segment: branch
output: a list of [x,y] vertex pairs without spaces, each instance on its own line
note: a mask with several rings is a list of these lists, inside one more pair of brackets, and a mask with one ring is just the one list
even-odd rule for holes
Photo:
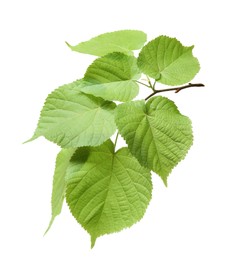
[[188,83],[190,84],[181,87],[169,88],[165,89],[157,90],[154,89],[154,92],[144,99],[147,100],[158,93],[170,91],[175,91],[175,93],[177,93],[184,89],[190,88],[193,87],[204,87],[205,85],[201,83],[195,83],[197,84]]

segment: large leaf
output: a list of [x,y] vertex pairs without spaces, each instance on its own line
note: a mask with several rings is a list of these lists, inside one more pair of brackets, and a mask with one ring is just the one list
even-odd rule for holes
[[144,100],[125,103],[118,106],[116,110],[116,123],[121,135],[126,141],[132,154],[137,158],[142,165],[152,170],[160,175],[166,185],[167,185],[167,178],[174,166],[185,157],[186,154],[192,144],[193,139],[192,134],[191,121],[185,116],[181,115],[176,106],[173,102],[166,98],[159,96],[150,99],[146,104]]
[[152,186],[150,172],[141,166],[136,159],[132,156],[127,148],[123,148],[114,153],[114,144],[109,140],[98,147],[87,147],[79,148],[76,152],[67,171],[67,184],[66,199],[72,213],[79,223],[90,233],[92,246],[94,246],[96,240],[99,236],[122,230],[124,228],[129,227],[142,218],[151,198]]
[[139,88],[135,81],[140,77],[140,73],[137,65],[137,61],[135,57],[129,56],[122,53],[112,53],[97,59],[90,65],[85,74],[84,79],[88,84],[81,90],[84,92],[96,96],[101,97],[107,100],[129,101],[133,99],[138,93]]
[[77,147],[89,145],[94,146],[102,144],[106,140],[115,132],[116,128],[114,120],[114,110],[116,106],[115,103],[108,101],[82,93],[80,89],[82,88],[83,84],[81,81],[77,81],[70,84],[64,85],[60,87],[48,95],[40,116],[37,128],[33,137],[29,140],[33,140],[41,136],[43,136],[49,140],[54,142],[64,148]]
[[53,185],[51,202],[52,208],[52,217],[49,224],[48,228],[45,233],[47,233],[51,226],[56,216],[58,216],[61,212],[62,206],[65,196],[65,189],[66,185],[65,180],[66,171],[70,160],[75,151],[74,147],[69,149],[62,149],[57,156],[56,161],[55,170],[53,180]]
[[191,81],[198,72],[200,68],[198,60],[192,55],[192,50],[194,46],[188,47],[184,47],[177,39],[164,36],[160,36],[147,44],[141,51],[138,58],[138,65],[142,72],[148,75],[156,80],[161,83],[168,85],[180,85]]
[[120,30],[122,31],[118,31],[102,34],[87,41],[77,44],[79,45],[73,46],[67,43],[68,46],[74,51],[93,55],[97,56],[101,56],[114,52],[121,52],[125,53],[129,55],[133,55],[132,50],[137,50],[141,48],[144,44],[146,41],[147,37],[145,33],[141,31],[135,30]]

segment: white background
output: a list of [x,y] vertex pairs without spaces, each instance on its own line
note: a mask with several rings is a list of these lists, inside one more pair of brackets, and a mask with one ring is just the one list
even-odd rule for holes
[[[23,0],[17,1],[3,0],[0,4],[0,90],[1,135],[0,228],[0,259],[21,259],[25,260],[48,259],[147,259],[166,260],[215,259],[228,260],[228,178],[227,137],[228,129],[227,124],[227,59],[227,22],[228,24],[226,1],[185,1],[181,0],[133,1],[116,0],[112,1],[76,1]],[[72,217],[65,204],[62,214],[58,217],[49,233],[43,238],[43,234],[49,221],[51,188],[55,157],[58,150],[57,146],[41,138],[23,146],[22,142],[31,137],[36,125],[41,107],[47,94],[57,87],[81,77],[94,57],[71,52],[64,42],[75,44],[102,33],[120,29],[140,29],[148,33],[149,40],[162,34],[178,38],[185,45],[195,45],[194,53],[201,63],[201,71],[192,82],[205,84],[207,88],[186,90],[176,94],[168,92],[167,96],[175,101],[181,111],[192,119],[195,137],[194,144],[185,160],[176,167],[169,178],[169,184],[167,189],[154,173],[153,178],[153,199],[143,219],[131,228],[115,234],[104,236],[98,239],[95,248],[91,251],[89,236]],[[147,95],[146,89],[142,88],[142,98]]]

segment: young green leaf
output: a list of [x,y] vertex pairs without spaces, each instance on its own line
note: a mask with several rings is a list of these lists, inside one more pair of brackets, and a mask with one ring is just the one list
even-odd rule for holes
[[123,148],[114,153],[114,144],[109,140],[98,147],[82,147],[77,150],[70,163],[71,163],[67,171],[67,184],[66,199],[72,213],[77,220],[91,235],[91,246],[93,247],[97,238],[102,235],[119,231],[134,224],[142,218],[151,198],[152,185],[150,171],[141,166],[136,159],[132,156],[127,148]]
[[133,101],[119,105],[117,108],[115,117],[117,126],[121,135],[126,141],[132,154],[138,159],[141,164],[157,173],[162,179],[167,186],[167,178],[172,169],[184,158],[192,144],[193,137],[192,134],[191,121],[185,116],[181,115],[176,106],[173,102],[166,98],[159,96],[150,99],[146,104],[144,100],[138,101]]
[[198,72],[200,68],[198,60],[192,55],[193,46],[189,47],[184,47],[177,39],[164,36],[160,36],[153,40],[143,47],[139,55],[138,60],[138,65],[142,72],[149,76],[153,78],[157,81],[164,84],[174,86],[183,84],[191,81]]
[[49,225],[45,233],[46,234],[51,227],[52,224],[56,216],[60,214],[61,212],[62,206],[65,196],[65,186],[66,188],[65,179],[66,171],[70,160],[75,151],[75,148],[72,148],[68,149],[62,149],[57,156],[56,161],[55,170],[53,180],[52,199],[51,198],[52,212],[52,217],[50,221]]
[[147,37],[145,33],[141,31],[135,30],[120,30],[122,31],[118,31],[102,34],[89,40],[90,41],[82,42],[75,46],[73,46],[67,43],[67,44],[71,49],[71,50],[79,52],[93,55],[97,56],[101,56],[114,52],[121,52],[125,53],[129,55],[133,55],[132,50],[137,50],[141,48],[143,46],[147,39]]
[[41,113],[37,128],[33,136],[29,141],[34,140],[40,136],[44,136],[47,139],[58,144],[63,148],[86,146],[94,146],[102,144],[105,141],[115,132],[116,128],[114,120],[114,110],[116,106],[115,103],[108,101],[82,93],[80,89],[83,87],[83,82],[77,81],[70,84],[64,85],[53,91],[47,98]]
[[136,58],[132,56],[128,56],[122,53],[112,53],[97,59],[90,65],[85,74],[84,79],[88,84],[82,89],[83,92],[94,95],[94,96],[101,97],[107,100],[128,101],[132,100],[138,93],[139,87],[135,81],[140,77],[140,73],[137,66],[137,62]]

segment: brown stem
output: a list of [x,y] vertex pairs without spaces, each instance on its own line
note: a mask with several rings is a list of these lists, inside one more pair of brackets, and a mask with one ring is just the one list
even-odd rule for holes
[[169,88],[165,89],[157,90],[154,89],[154,92],[145,98],[145,100],[147,100],[158,93],[170,91],[175,91],[175,93],[177,93],[184,89],[185,89],[193,87],[204,87],[205,85],[201,83],[194,83],[196,84],[188,83],[190,84],[181,87]]

